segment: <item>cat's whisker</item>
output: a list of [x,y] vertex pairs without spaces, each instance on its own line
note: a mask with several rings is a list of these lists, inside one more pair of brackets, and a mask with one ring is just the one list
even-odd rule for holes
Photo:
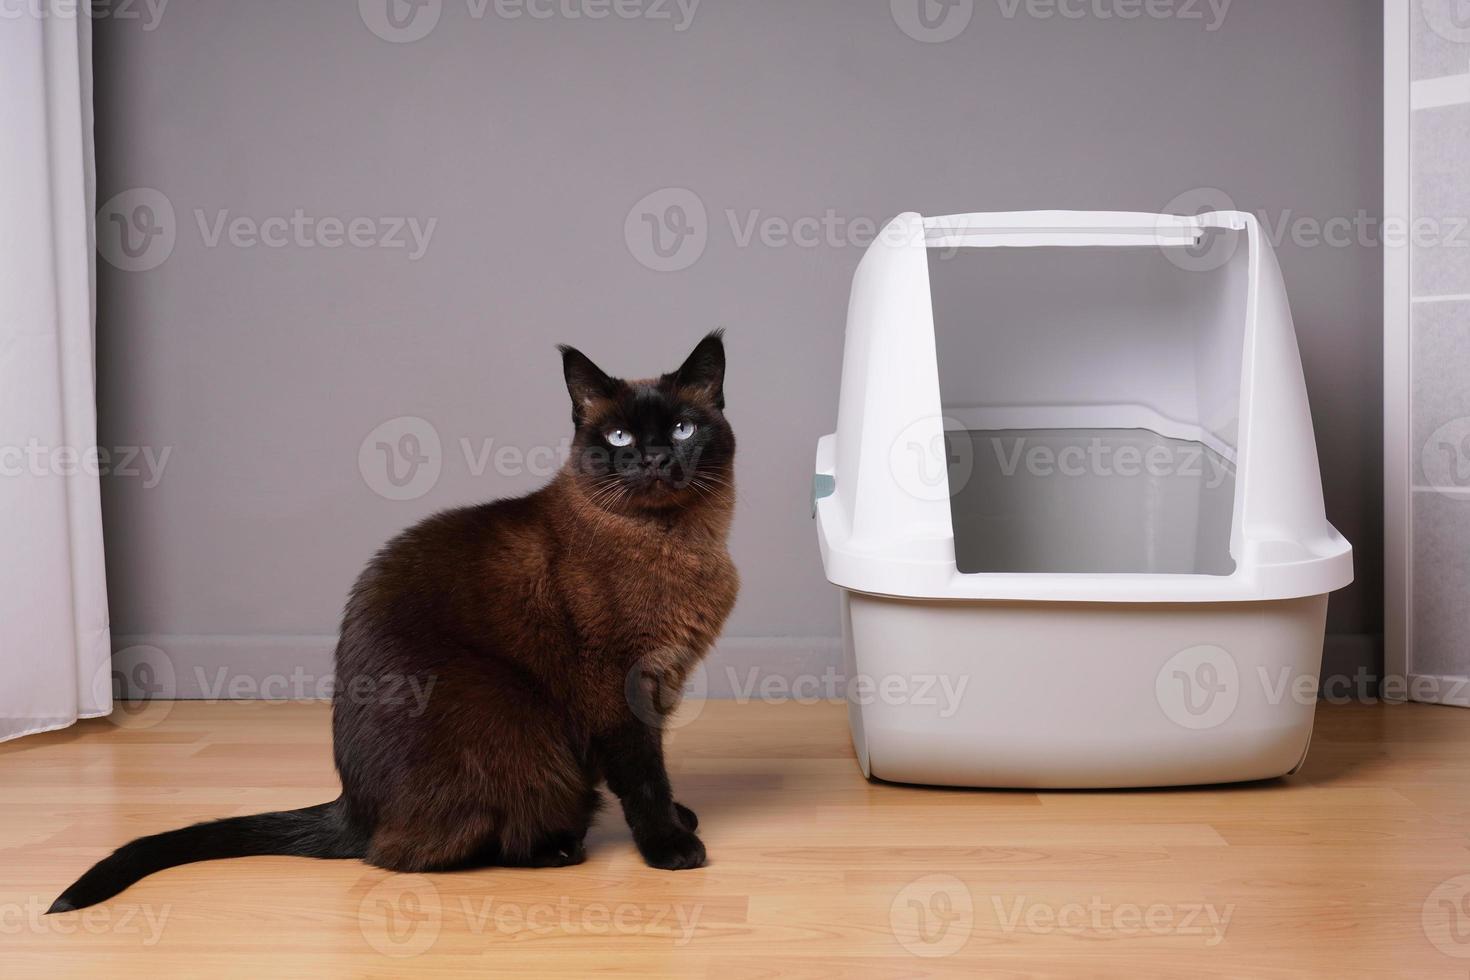
[[589,496],[589,500],[597,504],[602,504],[615,500],[625,488],[616,473],[600,478],[594,482],[592,492]]
[[710,477],[696,476],[690,480],[690,485],[701,492],[712,498],[724,498],[733,494],[733,485],[725,482],[713,482]]
[[691,480],[703,482],[707,485],[714,486],[721,486],[733,488],[733,483],[725,478],[711,474],[700,473],[692,477]]
[[596,505],[600,506],[604,504],[617,501],[621,491],[626,493],[626,489],[617,478],[613,477],[606,481],[596,489],[589,499]]

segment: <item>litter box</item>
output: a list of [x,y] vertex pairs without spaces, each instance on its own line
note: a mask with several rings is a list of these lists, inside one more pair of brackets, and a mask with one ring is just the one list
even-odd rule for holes
[[897,216],[868,248],[855,274],[848,313],[837,430],[818,442],[812,501],[826,576],[839,590],[852,736],[863,774],[897,782],[980,787],[1115,788],[1234,782],[1282,776],[1302,765],[1312,733],[1328,595],[1352,581],[1351,545],[1326,521],[1315,441],[1291,314],[1278,263],[1254,216],[1234,211],[1183,217],[1106,211]]

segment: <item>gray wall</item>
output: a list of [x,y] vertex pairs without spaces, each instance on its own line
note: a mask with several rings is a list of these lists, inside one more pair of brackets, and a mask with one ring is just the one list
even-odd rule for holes
[[[1332,600],[1337,657],[1372,664],[1380,627],[1380,253],[1373,243],[1312,244],[1312,222],[1381,213],[1381,26],[1376,0],[1235,0],[1217,24],[1220,2],[1177,0],[1172,17],[1099,17],[1092,2],[1056,8],[1033,0],[959,0],[941,43],[916,40],[915,0],[703,0],[688,21],[674,2],[619,0],[640,17],[511,16],[519,1],[429,0],[402,31],[382,17],[383,0],[179,0],[96,24],[98,164],[102,210],[99,274],[100,415],[103,445],[170,453],[155,486],[145,462],[104,480],[113,625],[120,642],[156,644],[179,665],[190,690],[198,661],[243,672],[323,667],[345,591],[362,563],[393,531],[439,508],[532,489],[542,478],[493,451],[558,445],[569,425],[554,342],[574,342],[612,371],[643,375],[673,367],[704,330],[728,327],[730,414],[741,440],[740,503],[732,547],[746,583],[721,656],[786,672],[827,662],[835,653],[836,599],[823,578],[807,505],[814,440],[833,428],[847,290],[867,230],[896,213],[1049,208],[1165,210],[1180,195],[1190,211],[1220,188],[1240,207],[1297,229],[1279,243],[1314,404],[1330,517],[1358,548],[1358,583]],[[438,479],[427,492],[432,463],[401,493],[386,481],[377,441],[399,446],[400,428],[363,442],[381,422],[403,416],[426,419],[441,442]],[[668,261],[655,254],[641,216],[682,202],[696,231]],[[422,256],[394,219],[435,222]],[[779,227],[822,222],[815,246],[782,240]],[[114,213],[133,220],[133,250],[123,253]],[[597,13],[600,0],[558,0],[562,12]],[[360,245],[308,245],[342,238],[355,217]],[[301,232],[267,221],[301,212]],[[1132,13],[1134,5],[1104,1],[1096,9]]]

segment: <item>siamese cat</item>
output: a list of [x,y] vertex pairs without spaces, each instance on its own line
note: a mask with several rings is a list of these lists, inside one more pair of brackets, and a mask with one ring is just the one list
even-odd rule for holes
[[[332,724],[341,795],[333,801],[296,810],[227,818],[133,840],[93,867],[55,901],[50,912],[80,909],[108,899],[151,872],[196,861],[254,855],[356,858],[395,872],[424,872],[477,866],[550,867],[581,863],[603,780],[620,801],[635,844],[649,866],[672,870],[699,868],[707,861],[694,812],[674,800],[664,761],[662,723],[689,673],[711,647],[736,599],[739,579],[726,549],[734,500],[735,439],[724,413],[725,354],[721,331],[706,336],[676,371],[646,380],[613,379],[577,349],[560,347],[574,430],[570,458],[548,485],[531,494],[436,514],[397,536],[374,557],[349,593],[337,648]],[[384,696],[385,678],[413,679],[428,700]]]

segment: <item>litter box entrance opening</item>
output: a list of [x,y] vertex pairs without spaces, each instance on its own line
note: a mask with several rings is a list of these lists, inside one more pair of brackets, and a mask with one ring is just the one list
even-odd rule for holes
[[1229,550],[1235,484],[1234,466],[1201,443],[1166,438],[1143,429],[1052,429],[1048,430],[954,430],[946,433],[957,566],[961,573],[1126,573],[1230,575],[1236,567]]
[[1249,273],[1249,246],[1242,236],[1232,251],[1199,256],[1183,250],[1148,246],[930,247],[928,260],[941,400],[947,434],[952,521],[958,570],[963,573],[1115,573],[1230,575],[1235,568],[1231,547]]

